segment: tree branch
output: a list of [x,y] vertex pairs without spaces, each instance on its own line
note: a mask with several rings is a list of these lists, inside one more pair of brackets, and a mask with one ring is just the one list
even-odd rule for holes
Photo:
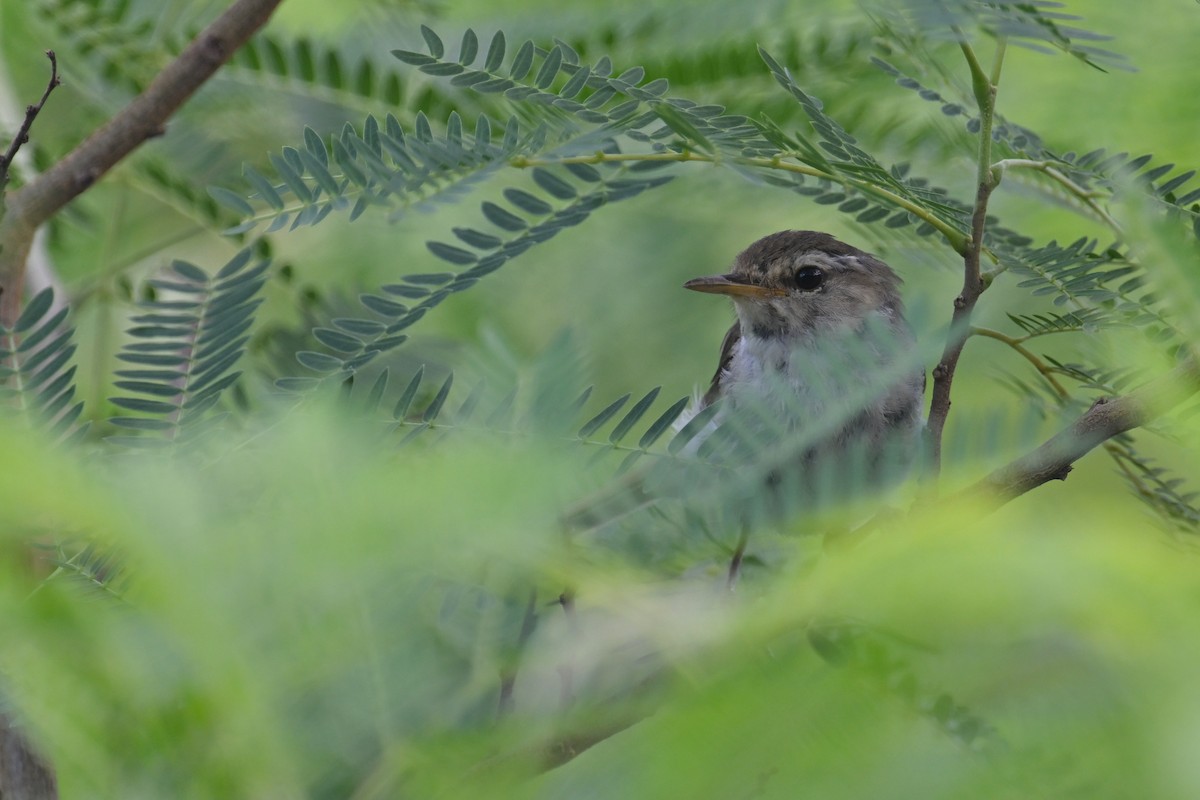
[[7,151],[0,159],[0,190],[7,185],[9,178],[9,170],[21,146],[29,140],[29,133],[36,118],[44,106],[53,90],[60,85],[61,81],[58,75],[56,55],[53,50],[48,50],[45,54],[51,63],[51,76],[40,100],[35,104],[26,107],[24,119],[17,133],[11,142]]
[[1186,360],[1169,373],[1124,396],[1099,399],[1068,428],[1053,437],[1032,452],[996,470],[974,485],[958,493],[955,499],[983,505],[986,510],[994,510],[1011,500],[1051,480],[1064,480],[1078,459],[1113,437],[1144,425],[1200,391],[1200,369],[1194,357],[1188,356]]
[[940,471],[943,429],[951,406],[950,394],[956,367],[970,332],[970,322],[975,305],[986,286],[981,277],[980,263],[989,197],[998,183],[1000,172],[992,169],[991,156],[992,128],[997,88],[1006,44],[1002,38],[997,42],[995,59],[991,75],[984,72],[972,48],[964,39],[961,46],[971,72],[973,89],[980,112],[979,148],[977,166],[977,191],[972,217],[970,243],[964,254],[964,280],[962,290],[955,299],[951,322],[942,358],[932,372],[933,380],[929,412],[925,433],[925,443],[927,458],[926,491],[934,492]]
[[8,198],[6,212],[0,223],[0,324],[11,325],[19,313],[26,261],[35,230],[148,139],[163,134],[165,123],[270,16],[282,0],[238,0],[197,36],[176,59],[158,74],[147,89],[58,163]]

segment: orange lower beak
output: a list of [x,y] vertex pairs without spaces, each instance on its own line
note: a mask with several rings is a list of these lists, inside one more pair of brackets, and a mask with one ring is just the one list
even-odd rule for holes
[[684,288],[702,292],[754,298],[766,298],[782,296],[786,294],[782,289],[765,287],[761,285],[747,282],[729,275],[717,275],[697,278],[688,281],[684,284]]

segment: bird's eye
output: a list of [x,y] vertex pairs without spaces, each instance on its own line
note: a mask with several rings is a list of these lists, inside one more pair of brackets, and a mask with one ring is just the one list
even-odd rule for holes
[[815,291],[820,288],[825,279],[825,274],[823,270],[817,267],[811,266],[806,266],[797,270],[794,276],[794,284],[799,290],[807,292]]

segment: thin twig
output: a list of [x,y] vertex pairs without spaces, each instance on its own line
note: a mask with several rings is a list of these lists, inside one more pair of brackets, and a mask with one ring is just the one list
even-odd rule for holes
[[282,0],[236,0],[186,47],[181,54],[155,77],[149,86],[114,117],[44,173],[6,198],[6,212],[0,222],[0,304],[0,324],[11,325],[19,313],[27,259],[35,230],[148,139],[162,135],[167,121],[229,58],[254,33],[264,25]]
[[925,439],[928,471],[925,476],[925,493],[936,493],[936,482],[940,472],[942,436],[951,403],[951,390],[956,367],[969,334],[971,317],[979,297],[986,287],[981,278],[980,263],[989,197],[999,181],[999,172],[992,169],[991,156],[992,129],[997,89],[1005,48],[1004,39],[998,40],[993,68],[990,76],[984,72],[972,48],[964,39],[960,44],[971,72],[973,88],[980,114],[979,149],[977,165],[977,191],[972,217],[970,243],[964,254],[964,278],[962,291],[955,299],[951,322],[942,358],[932,372],[933,382]]
[[58,75],[56,53],[52,50],[47,50],[45,54],[51,63],[51,76],[41,98],[36,104],[27,106],[23,122],[4,155],[0,159],[0,191],[9,182],[9,170],[21,146],[29,140],[29,135],[34,121],[43,108],[53,90],[60,85],[61,81]]
[[1054,390],[1061,400],[1069,398],[1069,393],[1055,375],[1055,368],[1046,362],[1023,345],[1024,338],[1012,337],[992,329],[972,326],[970,330],[970,334],[999,341],[1007,345],[1020,355],[1033,366]]
[[735,590],[748,541],[749,530],[749,526],[743,523],[738,540],[731,558],[727,575],[727,589],[731,592]]
[[514,705],[513,695],[521,657],[537,625],[538,619],[536,611],[537,593],[535,588],[530,594],[523,617],[516,644],[512,665],[502,673],[500,687],[497,713],[502,717],[512,712]]

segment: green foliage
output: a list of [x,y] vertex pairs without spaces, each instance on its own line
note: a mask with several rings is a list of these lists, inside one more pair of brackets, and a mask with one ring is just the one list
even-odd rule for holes
[[0,326],[0,400],[14,414],[23,417],[30,426],[45,429],[50,439],[86,435],[87,423],[78,424],[83,407],[83,402],[75,402],[75,367],[71,362],[77,348],[73,341],[73,329],[64,326],[70,309],[64,307],[54,310],[54,292],[48,287],[30,300],[11,329]]
[[110,442],[138,446],[187,443],[208,427],[220,421],[225,415],[209,413],[221,400],[222,393],[236,382],[242,373],[233,369],[244,353],[255,311],[263,300],[257,296],[263,286],[270,262],[265,260],[252,264],[252,251],[244,249],[211,277],[197,266],[176,260],[170,277],[151,280],[150,285],[160,297],[143,303],[141,312],[130,319],[135,325],[127,331],[132,340],[116,357],[129,366],[116,370],[115,388],[131,393],[110,399],[121,410],[137,412],[139,416],[117,416],[108,420],[115,427],[144,434],[109,437]]
[[[293,141],[231,172],[223,149],[203,166],[171,150],[134,160],[124,180],[191,223],[250,243],[216,271],[130,247],[145,281],[106,271],[93,295],[130,323],[118,345],[99,326],[89,363],[109,404],[78,401],[75,334],[50,289],[31,295],[12,329],[0,329],[0,463],[0,614],[11,646],[0,661],[6,703],[57,767],[64,796],[689,796],[838,797],[1185,796],[1196,770],[1170,748],[1194,723],[1192,553],[1199,518],[1192,452],[1162,442],[1195,442],[1195,414],[1111,438],[1102,447],[1147,515],[1108,495],[1050,519],[1019,503],[999,516],[967,504],[916,502],[908,451],[847,449],[838,464],[820,464],[813,450],[895,382],[938,357],[947,330],[914,347],[870,326],[809,359],[810,394],[782,385],[724,419],[717,404],[693,416],[671,387],[593,388],[565,336],[533,361],[496,346],[483,370],[436,344],[431,312],[455,296],[487,325],[500,268],[552,258],[555,239],[623,199],[664,197],[707,167],[743,178],[775,202],[808,198],[901,259],[914,252],[970,253],[977,189],[972,168],[984,128],[993,132],[988,188],[1000,196],[1028,175],[1026,201],[1053,216],[1054,239],[1026,216],[986,209],[982,277],[1014,332],[972,329],[1009,348],[1024,371],[1003,378],[1028,414],[1011,415],[982,389],[956,407],[946,453],[948,493],[1041,442],[1100,397],[1123,393],[1193,354],[1195,286],[1186,279],[1200,218],[1193,169],[1062,143],[978,107],[979,52],[1011,45],[1062,52],[1099,69],[1127,66],[1054,2],[911,1],[874,12],[875,54],[861,26],[834,33],[749,32],[677,46],[668,27],[598,27],[528,40],[489,26],[414,25],[393,57],[274,30],[256,36],[225,72],[244,92],[285,85],[304,100]],[[27,12],[59,35],[113,95],[139,91],[210,15],[181,2],[178,31],[155,27],[152,3],[41,0]],[[307,245],[342,222],[365,227],[382,218],[422,242],[361,280],[338,275],[335,292],[312,288],[303,272]],[[862,109],[901,92],[864,89],[845,116],[816,98],[889,78],[941,111],[914,129],[940,137],[939,150],[881,138]],[[1148,239],[1187,230],[1175,284],[1164,277]],[[680,233],[614,222],[616,248]],[[1120,205],[1131,199],[1163,226],[1131,236]],[[614,276],[612,296],[584,298],[607,312],[644,288]],[[575,277],[609,268],[603,257],[584,252],[558,266]],[[271,270],[275,242],[302,241],[293,263]],[[520,297],[532,307],[562,301],[540,290]],[[814,88],[807,73],[832,69],[835,83]],[[122,284],[137,307],[114,302]],[[613,309],[611,332],[630,323]],[[284,352],[282,373],[264,354]]]

